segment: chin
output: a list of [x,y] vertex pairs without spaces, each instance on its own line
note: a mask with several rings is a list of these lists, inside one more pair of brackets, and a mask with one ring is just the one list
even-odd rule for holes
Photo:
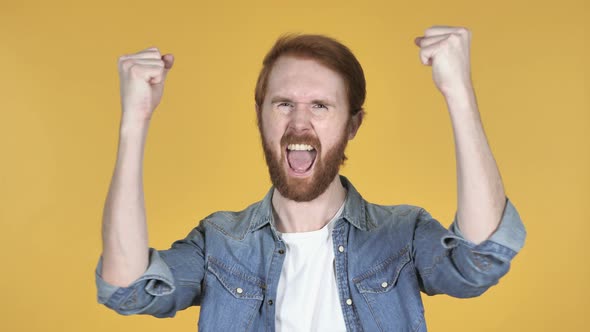
[[263,148],[271,180],[275,188],[284,198],[298,202],[308,202],[314,200],[326,191],[339,173],[339,169],[344,159],[344,152],[347,140],[344,138],[335,146],[322,154],[319,144],[312,145],[317,152],[314,156],[311,165],[306,169],[302,170],[294,169],[291,165],[287,155],[288,153],[286,144],[275,150],[263,141]]

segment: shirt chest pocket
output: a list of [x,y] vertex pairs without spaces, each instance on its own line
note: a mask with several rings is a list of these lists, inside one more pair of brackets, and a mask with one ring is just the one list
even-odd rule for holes
[[397,256],[393,256],[373,267],[353,280],[358,290],[361,294],[368,293],[382,293],[389,292],[396,284],[402,269],[410,262],[410,258],[408,250],[403,250],[402,253]]
[[243,271],[241,271],[235,267],[230,267],[214,258],[210,256],[208,267],[208,271],[212,273],[216,277],[223,287],[237,299],[254,299],[262,301],[263,299],[263,286],[264,284],[262,280]]
[[229,264],[209,255],[207,265],[207,270],[201,307],[199,323],[199,331],[248,331],[252,329],[253,321],[260,310],[264,297],[264,281],[236,264]]
[[399,331],[417,331],[423,323],[424,311],[420,295],[420,291],[414,267],[411,260],[409,245],[396,254],[377,264],[353,279],[356,288],[365,300],[375,320],[381,331],[388,331],[392,330]]

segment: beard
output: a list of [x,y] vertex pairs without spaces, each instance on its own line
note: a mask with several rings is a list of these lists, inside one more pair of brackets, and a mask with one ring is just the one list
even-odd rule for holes
[[[341,136],[333,147],[322,158],[322,147],[318,138],[310,134],[302,135],[296,135],[291,132],[285,133],[281,139],[280,143],[281,149],[280,155],[276,154],[266,140],[263,131],[261,123],[259,123],[259,129],[261,136],[264,153],[270,176],[273,185],[283,197],[298,202],[308,202],[313,200],[325,192],[338,173],[341,166],[347,158],[344,153],[348,142],[347,130],[344,130]],[[294,142],[308,144],[316,149],[315,161],[312,163],[313,172],[311,177],[301,178],[292,177],[288,175],[285,165],[289,165],[287,159],[287,145]],[[348,129],[350,125],[350,118],[345,126]]]

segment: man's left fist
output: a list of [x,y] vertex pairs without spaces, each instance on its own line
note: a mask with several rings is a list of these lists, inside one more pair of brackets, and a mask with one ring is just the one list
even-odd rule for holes
[[426,30],[424,36],[418,37],[415,40],[416,45],[420,47],[420,58],[423,64],[432,66],[432,71],[433,79],[437,87],[442,93],[446,97],[466,92],[466,89],[472,89],[470,66],[470,50],[471,32],[467,29],[463,27],[433,26]]

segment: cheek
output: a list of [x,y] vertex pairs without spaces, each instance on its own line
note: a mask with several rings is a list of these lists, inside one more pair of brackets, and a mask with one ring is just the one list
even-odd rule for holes
[[346,132],[346,138],[348,138],[348,128],[346,128],[346,124],[344,123],[335,126],[317,127],[317,133],[319,137],[325,152],[339,143]]
[[286,126],[287,125],[282,123],[277,118],[270,115],[264,115],[262,118],[262,123],[263,133],[267,142],[272,145],[278,145],[284,133]]

